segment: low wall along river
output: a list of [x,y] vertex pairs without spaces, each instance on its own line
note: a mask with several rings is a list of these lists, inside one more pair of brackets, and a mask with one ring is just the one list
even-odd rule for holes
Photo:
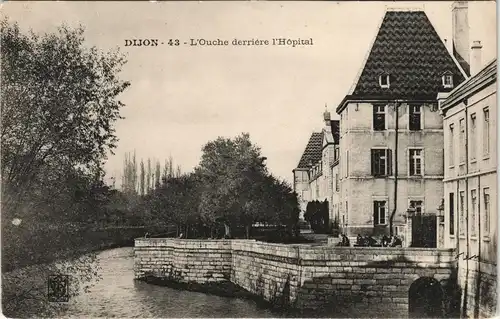
[[[443,314],[448,313],[452,303],[456,270],[456,262],[452,250],[444,250],[417,248],[344,247],[272,244],[250,240],[200,240],[153,238],[141,238],[135,240],[134,255],[134,270],[136,279],[152,276],[184,283],[194,282],[201,283],[229,281],[268,301],[299,309],[313,309],[331,307],[333,311],[351,314],[354,307],[359,315],[390,317],[408,316],[412,302],[437,302]],[[422,287],[435,291],[426,301],[424,295],[419,295]]]

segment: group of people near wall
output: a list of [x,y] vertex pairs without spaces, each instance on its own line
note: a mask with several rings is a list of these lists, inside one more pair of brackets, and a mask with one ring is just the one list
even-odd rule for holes
[[[384,235],[381,239],[380,243],[370,235],[368,236],[363,236],[358,233],[354,247],[402,247],[402,239],[397,236],[388,236]],[[340,234],[341,241],[336,245],[339,246],[347,247],[351,246],[349,238],[344,234]]]

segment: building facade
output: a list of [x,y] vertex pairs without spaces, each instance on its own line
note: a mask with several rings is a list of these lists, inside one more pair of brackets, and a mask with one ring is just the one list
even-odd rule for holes
[[334,184],[334,173],[335,163],[338,163],[338,153],[339,144],[338,139],[339,125],[339,121],[331,120],[330,113],[326,111],[323,115],[324,122],[324,126],[321,132],[313,132],[297,166],[293,171],[294,177],[294,190],[298,194],[302,218],[309,201],[328,201],[329,206],[329,215],[331,222],[335,218],[334,213],[334,206],[332,205]]
[[443,129],[442,118],[438,111],[438,94],[450,91],[464,80],[466,75],[447,49],[423,11],[387,11],[380,26],[368,56],[353,87],[336,109],[341,118],[340,141],[340,217],[345,221],[344,228],[348,236],[394,234],[403,237],[404,246],[412,245],[412,218],[410,212],[419,215],[431,214],[435,215],[443,197]]
[[456,248],[458,258],[458,279],[463,292],[462,307],[467,310],[467,316],[476,317],[491,317],[495,315],[497,298],[496,284],[498,217],[497,196],[497,112],[496,79],[497,73],[496,60],[491,62],[476,74],[475,70],[480,63],[480,43],[474,42],[471,52],[471,69],[473,76],[459,87],[452,91],[440,107],[444,120],[445,171],[444,182],[444,218],[440,234],[444,248]]

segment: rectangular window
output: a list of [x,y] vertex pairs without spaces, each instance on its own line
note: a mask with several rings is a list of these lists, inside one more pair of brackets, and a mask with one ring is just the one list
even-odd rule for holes
[[490,214],[490,197],[489,188],[484,188],[483,191],[483,196],[484,214],[483,221],[484,225],[483,229],[483,233],[485,237],[488,237],[490,233],[490,219],[491,221]]
[[371,170],[372,176],[378,177],[383,176],[387,176],[391,175],[392,171],[392,150],[388,149],[371,149]]
[[385,225],[386,223],[386,201],[374,201],[374,225]]
[[345,205],[345,224],[347,227],[348,219],[348,203],[346,200]]
[[414,209],[415,210],[415,214],[420,215],[422,214],[423,210],[423,201],[419,200],[411,200],[410,203],[410,207]]
[[462,236],[465,234],[465,218],[464,213],[465,215],[464,206],[464,202],[465,200],[464,195],[464,191],[460,191],[459,195],[460,207],[459,205],[460,213],[459,211],[460,217],[460,224],[459,235]]
[[483,141],[483,156],[488,156],[490,151],[490,121],[489,110],[490,109],[486,108],[483,111],[483,137],[482,135]]
[[449,233],[450,235],[454,235],[455,233],[455,226],[454,222],[455,218],[454,212],[455,202],[454,197],[454,193],[449,193]]
[[373,129],[376,131],[382,131],[386,129],[385,120],[385,105],[379,105],[381,104],[377,105],[373,105]]
[[416,131],[421,130],[421,106],[419,105],[410,105],[409,108],[409,129],[413,131]]
[[340,188],[339,181],[339,177],[337,173],[335,176],[335,188],[336,192],[339,192]]
[[453,76],[450,74],[444,74],[442,80],[444,88],[453,88]]
[[320,197],[319,188],[319,184],[316,183],[316,198],[319,198]]
[[470,140],[468,144],[470,149],[470,157],[471,161],[475,160],[476,158],[476,153],[477,145],[476,147],[477,142],[476,137],[476,114],[474,113],[470,115]]
[[466,163],[465,162],[465,122],[463,118],[459,120],[459,158],[460,164]]
[[452,123],[449,127],[449,138],[448,142],[449,148],[449,152],[448,156],[449,160],[449,166],[453,166],[454,164],[455,153],[454,142],[454,126]]
[[471,232],[471,236],[476,236],[476,225],[477,199],[477,191],[474,189],[472,189],[471,192],[471,213],[470,215],[471,221],[470,225],[471,224],[470,228]]
[[345,160],[345,177],[347,178],[349,174],[349,151],[346,151]]
[[409,175],[412,176],[421,176],[423,175],[422,170],[423,158],[422,153],[423,153],[421,149],[410,149],[409,152]]

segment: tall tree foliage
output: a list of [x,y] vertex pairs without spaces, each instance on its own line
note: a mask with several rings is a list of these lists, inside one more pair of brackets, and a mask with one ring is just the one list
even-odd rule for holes
[[219,221],[225,224],[226,236],[231,236],[231,226],[242,224],[248,228],[253,222],[260,209],[257,197],[261,190],[255,185],[262,185],[262,181],[267,173],[263,160],[260,149],[252,144],[248,134],[243,134],[233,139],[220,138],[206,144],[203,148],[203,154],[197,172],[200,176],[204,186],[202,191],[200,209],[201,215],[205,222],[212,225]]
[[[102,183],[103,173],[102,166],[107,154],[115,148],[117,140],[114,125],[120,117],[120,109],[123,105],[117,97],[130,85],[118,77],[126,60],[118,51],[104,52],[85,43],[83,27],[74,29],[62,25],[55,33],[39,35],[32,32],[22,32],[17,24],[3,19],[0,28],[2,48],[0,52],[1,126],[0,130],[1,148],[2,214],[2,262],[4,269],[13,269],[21,262],[37,263],[52,258],[62,258],[75,251],[70,236],[78,225],[98,222],[102,217],[109,198],[109,188]],[[2,295],[3,308],[13,314],[29,297],[33,287],[25,291],[18,284],[30,279],[24,275],[19,275],[19,281],[10,284],[14,295],[7,299]],[[97,274],[92,261],[84,259],[82,263],[74,262],[69,270],[62,273],[72,273],[71,279],[79,277],[89,283]],[[39,278],[58,272],[53,264],[40,265]],[[78,285],[70,282],[69,290],[73,293],[78,291]],[[11,222],[14,218],[23,222],[14,226]],[[36,301],[40,303],[47,302],[46,298]],[[8,284],[2,282],[3,289]]]
[[141,158],[140,169],[140,195],[143,196],[145,195],[145,171],[144,162]]
[[147,163],[146,184],[147,186],[146,189],[146,194],[149,194],[152,188],[151,185],[152,170],[151,169],[151,160],[152,159],[148,158]]
[[99,172],[108,151],[114,148],[117,140],[115,133],[114,124],[120,117],[119,111],[123,104],[116,98],[130,84],[117,77],[126,60],[117,52],[103,53],[94,47],[87,49],[84,42],[84,28],[71,29],[67,27],[60,27],[56,33],[40,36],[33,33],[23,34],[17,24],[11,24],[6,19],[1,22],[2,49],[1,54],[1,117],[2,200],[5,209],[12,208],[13,204],[21,202],[31,191],[35,184],[41,182],[53,167],[68,168],[80,167],[86,171]]
[[328,201],[326,200],[322,202],[315,200],[317,201],[312,201],[308,203],[306,207],[306,211],[304,215],[305,220],[309,222],[314,232],[319,233],[327,233],[330,229]]

